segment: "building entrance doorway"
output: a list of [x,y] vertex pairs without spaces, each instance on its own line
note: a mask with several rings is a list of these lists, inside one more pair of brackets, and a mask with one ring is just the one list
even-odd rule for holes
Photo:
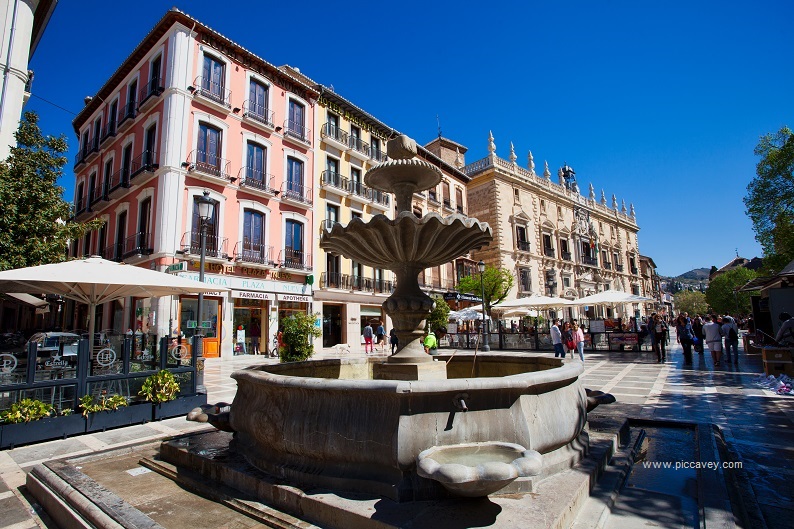
[[342,307],[338,305],[331,305],[323,304],[323,347],[332,347],[342,343]]

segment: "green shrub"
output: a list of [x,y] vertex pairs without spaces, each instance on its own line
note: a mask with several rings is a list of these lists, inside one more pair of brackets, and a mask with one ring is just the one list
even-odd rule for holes
[[282,331],[282,341],[286,345],[279,350],[280,361],[284,362],[303,361],[311,357],[313,353],[313,343],[311,338],[321,336],[322,332],[314,323],[322,316],[318,313],[316,314],[296,313],[291,316],[281,321]]
[[156,404],[169,401],[176,399],[180,389],[179,385],[176,381],[174,376],[169,370],[162,370],[157,373],[150,375],[145,381],[139,393],[145,400]]
[[81,415],[86,416],[90,413],[94,413],[102,411],[116,410],[129,404],[126,398],[120,395],[113,395],[109,397],[102,395],[98,401],[91,395],[85,395],[80,398],[80,408],[83,410]]
[[55,415],[55,410],[53,406],[39,400],[29,399],[23,399],[18,402],[11,405],[10,409],[0,412],[0,422],[11,423],[16,423],[29,422]]

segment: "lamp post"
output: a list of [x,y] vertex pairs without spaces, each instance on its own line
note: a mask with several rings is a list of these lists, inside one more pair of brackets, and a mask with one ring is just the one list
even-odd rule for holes
[[[204,284],[204,276],[206,252],[206,242],[208,225],[214,206],[214,201],[209,198],[209,192],[205,190],[202,197],[197,198],[198,209],[200,224],[200,252],[199,281]],[[202,323],[203,319],[203,309],[204,295],[202,291],[198,296],[197,325],[198,325],[195,356],[196,358],[196,393],[206,393],[206,388],[204,384],[203,329]]]
[[480,274],[481,284],[482,303],[483,315],[483,342],[482,351],[486,352],[490,351],[489,340],[488,323],[487,314],[485,306],[485,301],[484,280],[483,280],[485,268],[485,264],[481,259],[477,265]]

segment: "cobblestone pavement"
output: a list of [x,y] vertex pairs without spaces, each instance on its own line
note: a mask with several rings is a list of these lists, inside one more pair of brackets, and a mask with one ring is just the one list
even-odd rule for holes
[[[740,349],[739,364],[715,369],[708,353],[694,356],[693,366],[685,368],[680,348],[673,343],[665,363],[657,365],[655,355],[645,352],[600,352],[586,354],[583,382],[586,387],[612,393],[619,402],[598,408],[598,413],[619,417],[713,423],[720,427],[734,457],[742,463],[766,523],[769,528],[791,527],[794,519],[794,487],[790,486],[794,473],[794,397],[782,397],[755,385],[754,380],[762,370],[760,355],[747,355]],[[190,423],[180,417],[162,421],[0,451],[0,529],[27,529],[46,525],[46,516],[39,517],[35,503],[28,497],[24,486],[26,472],[42,461],[121,447],[167,436],[207,429],[206,425]],[[205,376],[209,402],[233,401],[237,383],[229,376],[236,370],[255,363],[276,363],[276,359],[259,356],[240,356],[227,360],[208,359]],[[335,357],[338,353],[333,348],[318,352],[317,358]],[[364,356],[359,352],[350,352],[349,356]],[[568,358],[565,362],[579,362]]]

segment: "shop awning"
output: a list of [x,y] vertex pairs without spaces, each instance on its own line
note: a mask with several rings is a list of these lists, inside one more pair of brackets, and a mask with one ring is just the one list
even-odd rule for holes
[[29,294],[23,293],[7,293],[6,295],[24,303],[31,305],[35,307],[43,307],[48,305],[47,301]]
[[360,316],[373,316],[380,317],[382,314],[381,308],[360,306]]

